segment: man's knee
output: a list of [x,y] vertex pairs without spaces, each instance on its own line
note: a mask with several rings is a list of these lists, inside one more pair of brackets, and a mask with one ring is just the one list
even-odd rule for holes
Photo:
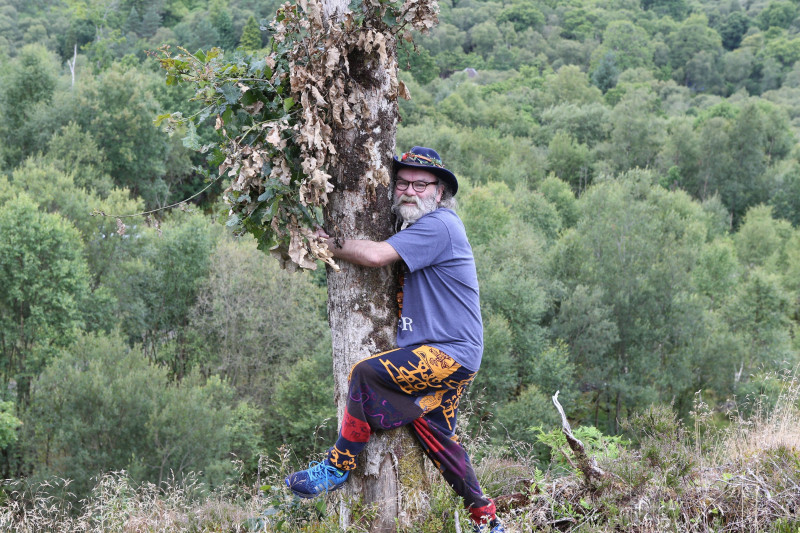
[[377,372],[373,366],[369,364],[369,360],[362,360],[354,365],[351,370],[349,378],[349,383],[355,383],[370,382],[377,376]]

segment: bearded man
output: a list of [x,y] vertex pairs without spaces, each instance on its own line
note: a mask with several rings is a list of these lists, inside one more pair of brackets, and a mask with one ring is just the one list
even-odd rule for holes
[[[340,488],[357,465],[358,455],[365,446],[373,430],[389,429],[410,424],[424,450],[438,468],[446,481],[463,499],[478,533],[501,533],[505,530],[496,516],[494,502],[483,494],[468,456],[455,435],[457,411],[460,398],[480,367],[483,349],[483,335],[477,278],[473,255],[463,224],[454,210],[458,182],[454,174],[444,167],[438,152],[418,145],[394,160],[394,210],[402,223],[400,231],[385,241],[357,240],[336,240],[331,247],[334,258],[369,267],[382,267],[398,261],[403,261],[401,310],[397,335],[398,349],[371,356],[353,366],[349,379],[348,398],[338,439],[323,462],[310,464],[308,469],[293,473],[286,478],[287,486],[298,496],[308,498]],[[317,233],[326,240],[329,236],[321,230]]]

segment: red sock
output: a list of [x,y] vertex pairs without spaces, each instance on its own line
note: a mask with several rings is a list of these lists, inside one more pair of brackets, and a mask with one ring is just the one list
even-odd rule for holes
[[481,507],[472,507],[469,509],[471,520],[477,524],[487,524],[496,517],[496,507],[494,501],[490,499],[490,503]]

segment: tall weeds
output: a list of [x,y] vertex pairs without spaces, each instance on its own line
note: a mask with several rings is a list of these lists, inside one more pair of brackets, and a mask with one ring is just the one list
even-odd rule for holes
[[98,533],[114,532],[127,533],[152,532],[251,531],[246,526],[247,518],[258,512],[256,502],[245,498],[233,487],[209,493],[193,476],[179,480],[173,479],[159,487],[150,483],[134,486],[125,472],[113,472],[101,476],[89,497],[73,505],[74,497],[68,490],[70,482],[63,480],[53,480],[33,485],[24,485],[18,481],[6,481],[6,498],[0,509],[0,531],[20,533],[70,533],[75,532]]
[[544,483],[545,488],[511,513],[522,518],[513,522],[524,530],[597,532],[630,531],[639,533],[684,532],[711,533],[738,532],[799,533],[800,529],[800,384],[797,368],[780,376],[781,388],[777,399],[757,398],[748,418],[736,410],[725,430],[710,428],[711,415],[698,395],[693,413],[693,427],[688,431],[670,409],[663,406],[655,406],[629,419],[624,426],[636,443],[614,459],[600,461],[608,476],[600,486],[590,487],[576,474]]
[[787,370],[779,380],[781,387],[774,407],[770,408],[769,403],[758,397],[754,401],[754,415],[745,418],[735,411],[732,421],[731,431],[718,449],[722,455],[718,459],[732,458],[748,458],[766,449],[787,448],[800,448],[800,370]]

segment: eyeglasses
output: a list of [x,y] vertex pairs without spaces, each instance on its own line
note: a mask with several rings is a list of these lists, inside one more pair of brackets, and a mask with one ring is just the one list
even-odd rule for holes
[[420,193],[424,192],[429,185],[435,185],[439,183],[438,181],[434,182],[418,181],[410,182],[406,180],[401,179],[397,179],[395,185],[397,190],[404,191],[408,189],[409,185],[412,185],[414,191]]

